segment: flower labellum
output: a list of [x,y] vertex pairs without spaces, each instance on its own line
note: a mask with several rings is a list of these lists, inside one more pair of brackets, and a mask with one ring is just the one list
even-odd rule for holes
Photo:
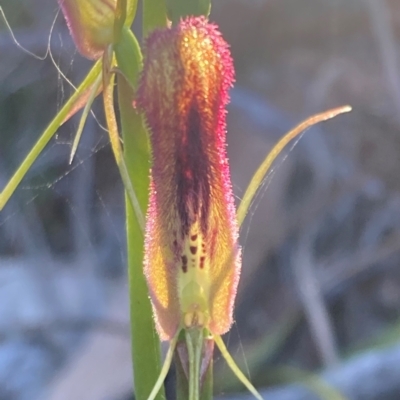
[[[90,59],[98,59],[103,53],[106,47],[114,42],[114,24],[118,0],[58,0],[63,13],[76,46],[80,53],[84,56]],[[136,9],[137,0],[127,0],[127,14],[128,18],[126,24],[130,25]]]
[[226,151],[225,133],[226,106],[229,99],[228,92],[234,80],[234,69],[228,46],[221,36],[216,26],[210,23],[203,17],[189,17],[172,28],[154,31],[146,40],[144,66],[138,92],[138,106],[143,110],[149,127],[153,154],[150,201],[147,218],[144,268],[149,288],[158,332],[162,340],[171,340],[179,329],[206,328],[211,334],[220,335],[228,331],[232,323],[233,308],[241,266],[241,253],[238,244],[238,230]]

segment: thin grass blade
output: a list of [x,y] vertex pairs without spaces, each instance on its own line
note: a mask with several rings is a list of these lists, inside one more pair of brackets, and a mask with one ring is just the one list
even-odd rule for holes
[[72,146],[70,155],[69,164],[72,164],[72,162],[76,153],[85,124],[92,105],[95,98],[101,86],[102,82],[102,78],[100,73],[96,80],[91,89],[82,114],[80,120],[78,127]]

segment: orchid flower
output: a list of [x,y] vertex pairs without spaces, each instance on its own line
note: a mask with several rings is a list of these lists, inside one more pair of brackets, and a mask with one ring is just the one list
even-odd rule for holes
[[[158,396],[174,355],[186,375],[189,400],[199,400],[205,378],[211,368],[214,343],[238,378],[258,400],[263,398],[237,366],[221,338],[232,326],[234,305],[241,269],[241,249],[238,242],[239,229],[255,195],[273,162],[288,143],[310,126],[351,110],[347,105],[311,117],[285,135],[271,151],[253,177],[236,214],[226,150],[226,108],[234,78],[234,69],[229,47],[216,26],[206,19],[211,4],[209,0],[165,0],[173,25],[152,32],[145,40],[143,70],[141,52],[138,42],[129,28],[136,13],[136,0],[58,0],[77,48],[82,55],[96,62],[75,93],[53,120],[0,194],[0,210],[2,209],[30,167],[61,124],[77,111],[84,108],[71,153],[72,160],[94,98],[102,92],[104,108],[112,148],[129,201],[127,205],[127,242],[136,244],[129,247],[131,307],[143,307],[143,313],[151,314],[144,282],[146,278],[156,328],[160,339],[171,343],[158,377],[152,389],[136,379],[136,398],[152,400]],[[140,361],[134,357],[141,343],[134,338],[138,331],[153,332],[151,316],[145,321],[132,316],[134,371],[140,370]],[[114,108],[114,82],[116,72],[118,77],[118,95],[124,144],[121,143]],[[152,159],[151,172],[148,163],[147,133],[138,110],[142,112],[149,128]],[[138,199],[133,186],[138,183],[145,186],[146,195]],[[144,249],[144,276],[141,270],[142,264],[141,230],[145,231]],[[146,208],[148,189],[150,197],[145,221],[141,211]],[[136,217],[137,230],[132,222],[132,208]],[[141,379],[146,380],[146,373],[141,373]],[[144,179],[134,181],[138,174]]]

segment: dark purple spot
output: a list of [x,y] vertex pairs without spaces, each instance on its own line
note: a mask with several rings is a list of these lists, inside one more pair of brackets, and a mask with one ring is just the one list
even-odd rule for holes
[[197,251],[197,247],[195,246],[190,246],[190,250],[193,255],[195,255]]
[[191,240],[193,241],[197,240],[198,235],[196,234],[195,234],[191,236]]
[[203,257],[200,257],[200,268],[203,269],[204,267],[205,257],[201,256]]
[[182,270],[185,274],[187,271],[187,264],[188,260],[186,255],[184,255],[181,257],[182,265]]
[[174,239],[173,244],[173,246],[176,248],[178,244],[176,239],[175,241]]

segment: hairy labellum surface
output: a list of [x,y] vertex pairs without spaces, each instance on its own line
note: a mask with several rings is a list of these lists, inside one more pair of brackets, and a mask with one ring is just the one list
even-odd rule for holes
[[147,219],[145,253],[145,272],[149,287],[158,331],[162,339],[171,339],[179,328],[204,327],[216,334],[225,333],[231,327],[233,307],[240,271],[240,250],[238,246],[238,232],[226,150],[225,133],[226,105],[228,101],[228,91],[232,84],[234,76],[233,64],[228,47],[215,26],[202,17],[191,17],[170,28],[153,32],[146,41],[144,65],[138,93],[138,105],[143,110],[149,127],[153,154],[150,201]]

